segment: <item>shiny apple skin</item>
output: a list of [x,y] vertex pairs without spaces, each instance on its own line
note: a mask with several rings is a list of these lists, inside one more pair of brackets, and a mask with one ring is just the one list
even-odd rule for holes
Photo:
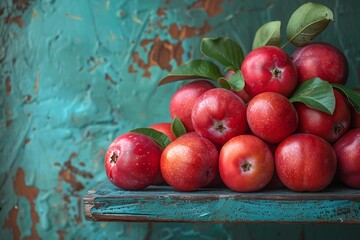
[[298,124],[298,116],[294,106],[287,98],[280,94],[273,92],[265,92],[259,94],[252,98],[247,107],[247,121],[250,129],[253,134],[259,137],[263,140],[269,143],[273,144],[278,143],[296,131]]
[[264,46],[251,51],[245,58],[242,64],[241,69],[245,83],[245,91],[251,98],[263,92],[276,92],[287,97],[290,96],[296,87],[298,82],[297,70],[291,58],[285,51],[278,47],[274,46]]
[[218,172],[218,151],[214,144],[207,139],[202,137],[195,132],[191,132],[183,135],[176,139],[167,146],[162,153],[160,162],[161,172],[167,184],[168,184],[178,191],[193,191],[206,186],[210,183],[215,180]]
[[192,126],[191,113],[194,104],[197,99],[205,92],[215,87],[213,84],[205,80],[197,80],[186,84],[177,90],[171,98],[170,101],[169,110],[171,118],[173,119],[177,117],[181,120],[185,127],[188,133],[194,131],[194,127]]
[[328,114],[323,112],[309,107],[302,103],[295,103],[295,107],[299,117],[298,132],[306,133],[310,133],[316,135],[325,139],[330,143],[334,143],[338,139],[345,133],[347,132],[350,126],[351,118],[351,114],[348,102],[342,94],[336,90],[334,90],[335,100],[335,109],[333,114]]
[[360,128],[356,128],[349,131],[338,140],[333,146],[337,156],[338,165],[337,174],[338,179],[348,186],[354,188],[360,188]]
[[344,54],[337,48],[333,45],[323,42],[315,42],[304,46],[297,49],[292,55],[293,61],[297,69],[299,81],[299,84],[316,77],[320,78],[331,83],[345,84],[348,77],[348,73],[349,69],[347,60]]
[[336,172],[337,164],[336,154],[332,146],[325,140],[315,135],[303,133],[298,133],[288,137],[280,143],[275,152],[275,161],[276,171],[282,183],[290,190],[302,192],[317,192],[326,188],[333,180]]
[[139,133],[128,132],[123,134],[118,137],[111,143],[106,152],[104,161],[106,174],[109,180],[117,187],[128,190],[140,190],[145,188],[154,183],[155,180],[160,172],[160,161],[162,150],[158,144],[148,137]]
[[222,145],[234,136],[245,133],[247,129],[246,114],[246,104],[241,98],[229,90],[220,88],[216,88],[207,91],[198,99],[194,105],[192,112],[192,123],[196,132],[211,141],[215,144]]
[[260,190],[270,182],[274,173],[274,160],[272,152],[265,142],[253,135],[240,135],[233,138],[226,143],[225,143],[220,152],[219,159],[219,172],[224,184],[234,191],[241,192],[252,192]]

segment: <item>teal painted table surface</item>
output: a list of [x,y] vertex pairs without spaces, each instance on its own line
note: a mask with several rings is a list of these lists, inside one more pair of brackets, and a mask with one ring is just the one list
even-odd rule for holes
[[342,186],[332,186],[321,192],[311,193],[303,193],[295,192],[285,189],[267,190],[251,193],[237,193],[225,188],[204,188],[194,192],[179,192],[168,186],[152,186],[140,191],[126,191],[118,188],[107,181],[88,191],[89,192],[83,197],[85,218],[90,221],[146,221],[169,222],[253,222],[304,223],[360,223],[360,190],[347,188]]

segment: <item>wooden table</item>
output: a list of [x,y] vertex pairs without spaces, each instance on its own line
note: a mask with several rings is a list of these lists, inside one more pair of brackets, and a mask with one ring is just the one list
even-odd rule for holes
[[88,192],[83,198],[85,218],[90,221],[146,221],[169,222],[253,222],[306,223],[360,223],[360,189],[352,189],[341,186],[332,186],[322,192],[312,193],[299,193],[290,191],[286,189],[272,190],[267,190],[251,193],[239,193],[226,189],[203,189],[193,192],[179,192],[168,186],[151,186],[141,191],[125,191],[114,186],[110,182],[106,181]]

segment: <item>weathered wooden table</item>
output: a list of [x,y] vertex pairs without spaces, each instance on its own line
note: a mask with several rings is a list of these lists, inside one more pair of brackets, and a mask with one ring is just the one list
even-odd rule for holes
[[204,189],[194,192],[179,192],[168,186],[153,186],[141,191],[125,191],[115,187],[110,182],[106,181],[87,193],[84,197],[84,212],[86,220],[95,221],[133,221],[182,222],[254,222],[305,223],[328,223],[332,222],[341,223],[360,223],[360,190],[347,188],[339,186],[332,186],[322,192],[314,193],[297,193],[285,189],[277,190],[267,190],[251,193],[237,193],[227,189]]

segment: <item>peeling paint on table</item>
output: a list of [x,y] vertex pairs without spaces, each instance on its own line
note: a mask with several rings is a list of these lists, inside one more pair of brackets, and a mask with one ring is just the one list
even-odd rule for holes
[[[250,51],[252,40],[257,28],[267,21],[280,19],[284,28],[291,12],[305,1],[245,1],[223,0],[216,1],[194,0],[177,1],[165,0],[161,1],[69,0],[2,0],[0,4],[0,167],[0,239],[115,239],[259,239],[264,238],[287,239],[291,236],[296,239],[315,239],[319,236],[350,239],[360,235],[358,225],[314,225],[302,224],[290,225],[262,224],[217,224],[89,222],[84,220],[82,200],[83,195],[96,184],[106,179],[103,167],[103,159],[106,148],[115,137],[135,127],[143,127],[161,121],[170,121],[168,105],[171,95],[183,83],[175,83],[157,87],[157,82],[176,65],[201,56],[199,45],[202,37],[228,36],[238,42],[246,53]],[[327,0],[322,2],[334,10],[335,20],[317,39],[330,42],[344,50],[350,66],[349,86],[360,86],[360,36],[358,29],[360,1]]]

